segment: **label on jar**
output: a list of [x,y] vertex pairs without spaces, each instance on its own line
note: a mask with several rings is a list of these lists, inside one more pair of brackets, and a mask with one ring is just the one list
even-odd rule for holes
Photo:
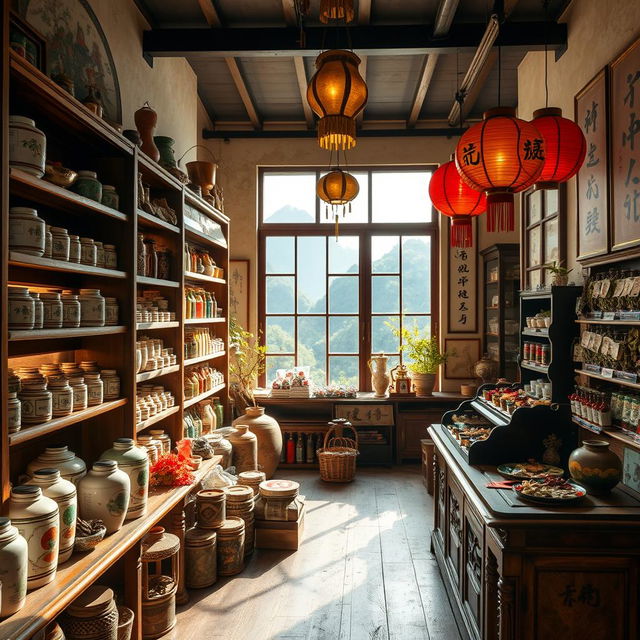
[[72,388],[73,392],[73,406],[74,410],[83,409],[87,407],[87,389],[85,385],[77,385]]
[[45,327],[60,327],[62,323],[62,303],[55,301],[44,301],[43,308],[43,323]]
[[115,251],[109,250],[104,252],[105,268],[112,269],[117,269],[117,256]]
[[52,243],[52,257],[66,261],[69,256],[69,239],[64,237],[54,236]]
[[70,301],[63,304],[63,322],[64,326],[71,326],[69,327],[79,326],[80,320],[80,304],[75,301]]
[[44,224],[39,220],[24,220],[15,218],[10,215],[9,234],[9,245],[11,249],[19,250],[24,249],[42,251],[44,250]]
[[52,407],[54,413],[69,413],[72,411],[73,399],[73,392],[70,390],[52,390]]
[[103,403],[103,385],[100,383],[87,383],[88,395],[88,402],[91,406]]
[[104,390],[104,399],[115,399],[119,397],[120,393],[120,379],[114,376],[110,377],[103,378]]
[[8,306],[9,316],[8,320],[10,328],[33,328],[35,312],[35,305],[27,300],[11,299],[10,297]]
[[97,253],[95,245],[91,244],[81,243],[81,263],[95,266],[97,258]]
[[118,315],[119,309],[117,305],[105,305],[105,325],[117,325],[118,321]]
[[37,398],[21,398],[22,419],[33,422],[33,418],[45,419],[51,416],[52,412],[52,398],[47,393],[47,397]]
[[105,304],[103,298],[98,298],[94,299],[80,299],[81,309],[81,321],[83,326],[103,326],[105,321]]

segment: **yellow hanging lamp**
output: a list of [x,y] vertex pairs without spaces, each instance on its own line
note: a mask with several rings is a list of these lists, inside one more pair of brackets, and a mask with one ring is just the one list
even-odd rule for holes
[[353,4],[353,0],[321,0],[319,16],[320,21],[326,24],[331,20],[342,20],[346,23],[353,21],[355,14]]
[[343,218],[345,215],[345,211],[347,207],[351,210],[351,201],[356,198],[359,192],[359,184],[357,180],[354,176],[338,167],[336,167],[320,178],[316,187],[317,196],[326,203],[325,206],[326,217],[329,218],[329,205],[333,214],[335,223],[335,234],[337,239],[338,235],[339,214],[341,211]]

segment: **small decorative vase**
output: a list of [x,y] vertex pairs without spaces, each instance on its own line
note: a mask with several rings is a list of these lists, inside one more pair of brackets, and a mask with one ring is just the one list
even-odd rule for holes
[[40,178],[45,174],[46,144],[45,134],[36,127],[34,120],[20,116],[9,116],[9,163],[10,167],[19,169]]
[[432,396],[435,383],[435,373],[417,373],[412,371],[411,378],[417,397],[428,397]]
[[153,135],[155,131],[157,123],[157,114],[155,110],[151,108],[148,102],[145,102],[142,108],[138,109],[134,115],[134,121],[141,138],[141,144],[140,149],[151,159],[156,162],[160,159],[160,153],[154,142]]
[[173,146],[176,142],[173,138],[166,136],[154,136],[153,140],[159,151],[160,156],[159,163],[161,166],[167,169],[176,167],[176,163]]
[[240,424],[236,424],[234,432],[227,436],[233,447],[232,452],[233,464],[236,468],[236,474],[245,471],[252,471],[257,469],[258,441],[256,435],[249,431],[249,426]]
[[67,446],[59,447],[47,447],[43,453],[30,463],[27,467],[27,474],[32,478],[35,471],[44,468],[54,468],[59,470],[62,477],[77,485],[81,478],[85,477],[87,470],[84,461],[77,457],[74,452],[68,450]]
[[0,618],[14,614],[24,606],[27,592],[28,550],[28,544],[8,518],[0,516],[0,579],[2,583],[2,596],[0,610]]
[[117,640],[118,626],[118,612],[114,598],[114,593],[110,588],[98,585],[92,585],[70,604],[58,620],[68,640]]
[[266,478],[270,479],[277,468],[280,460],[282,445],[282,434],[278,422],[271,417],[266,415],[264,407],[246,407],[245,414],[232,422],[234,428],[237,424],[248,426],[252,432],[256,435],[258,443],[258,468],[266,474]]
[[621,478],[622,470],[622,464],[618,456],[609,449],[610,443],[604,440],[583,440],[582,446],[572,452],[569,458],[568,466],[571,477],[586,488],[589,493],[595,495],[603,495],[607,493],[617,485]]
[[484,354],[482,358],[474,364],[474,371],[477,376],[481,378],[484,384],[494,381],[496,376],[496,365],[495,361],[489,358],[488,354]]
[[118,464],[113,460],[101,460],[94,463],[93,467],[78,485],[78,503],[80,515],[84,520],[101,519],[107,530],[107,534],[113,533],[119,530],[124,522],[129,504],[130,484],[129,476],[123,471],[118,468]]
[[374,397],[379,398],[383,398],[387,396],[389,387],[390,377],[387,368],[388,357],[387,357],[382,354],[370,357],[368,364],[371,374],[371,378],[372,386],[375,392]]

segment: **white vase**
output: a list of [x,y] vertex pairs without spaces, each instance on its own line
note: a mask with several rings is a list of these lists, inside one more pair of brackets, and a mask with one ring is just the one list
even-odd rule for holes
[[374,397],[379,398],[387,397],[390,379],[387,369],[387,364],[388,358],[382,354],[379,355],[372,355],[368,362],[368,365],[371,372],[371,378],[372,386],[375,392]]
[[85,520],[98,519],[103,520],[108,535],[117,531],[123,526],[129,503],[130,483],[129,476],[123,471],[119,469],[117,462],[110,460],[101,460],[94,463],[92,468],[78,485],[78,504],[80,517]]
[[27,592],[28,546],[26,541],[12,524],[9,518],[0,517],[0,581],[2,585],[2,596],[0,610],[0,619],[13,614],[24,606]]
[[9,116],[9,165],[39,178],[43,176],[45,171],[46,145],[46,138],[44,133],[36,128],[34,120],[20,116]]
[[64,445],[60,447],[47,447],[43,453],[30,463],[27,467],[27,473],[31,478],[36,470],[44,468],[51,468],[58,469],[62,477],[77,485],[80,479],[86,475],[86,464]]
[[62,478],[58,469],[44,469],[35,471],[33,477],[27,484],[39,486],[45,496],[57,502],[59,513],[59,552],[58,565],[65,562],[72,556],[75,538],[77,510],[77,493],[75,485],[71,482]]
[[31,590],[49,584],[55,577],[58,560],[58,534],[59,520],[57,503],[43,495],[40,487],[31,485],[12,487],[9,508],[9,516],[13,524],[28,543],[28,556],[27,589]]

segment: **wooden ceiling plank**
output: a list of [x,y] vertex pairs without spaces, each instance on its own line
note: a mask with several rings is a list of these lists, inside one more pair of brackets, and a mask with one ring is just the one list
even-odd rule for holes
[[308,83],[304,63],[304,59],[300,57],[294,57],[293,60],[303,108],[306,122],[308,128],[312,128],[314,125],[314,119],[313,112],[308,103],[306,95]]
[[225,59],[235,85],[241,98],[245,108],[255,130],[256,129],[261,129],[262,126],[260,117],[259,117],[240,70],[237,60],[232,57],[226,57]]
[[361,24],[369,24],[371,18],[372,0],[359,0],[358,7],[358,22]]
[[289,26],[297,26],[297,18],[295,6],[295,0],[282,0],[282,6],[286,24]]
[[198,0],[198,3],[203,14],[206,20],[210,27],[214,27],[219,28],[223,26],[216,8],[214,4],[214,0]]

